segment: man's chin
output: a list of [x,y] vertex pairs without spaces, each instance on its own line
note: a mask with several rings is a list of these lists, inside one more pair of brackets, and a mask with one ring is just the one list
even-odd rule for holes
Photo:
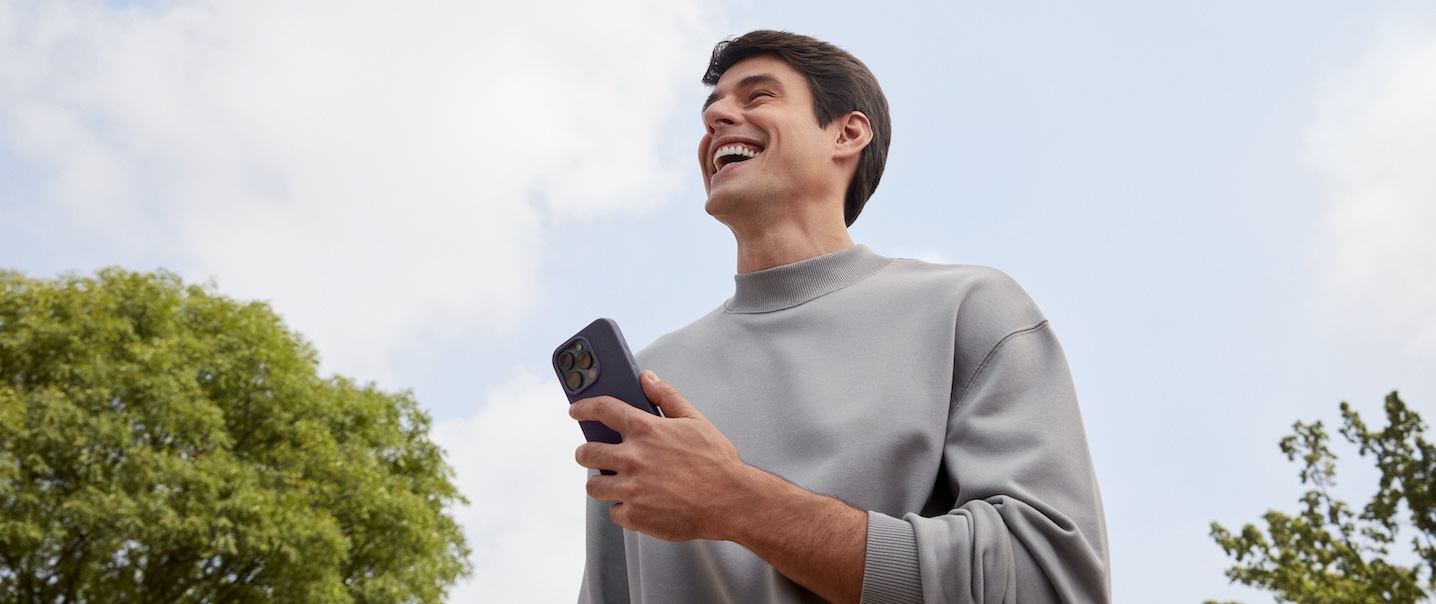
[[723,216],[733,214],[741,205],[736,197],[729,192],[722,191],[710,192],[705,204],[705,212],[721,221]]
[[716,217],[719,216],[721,203],[715,200],[711,193],[705,202],[705,212],[712,216]]

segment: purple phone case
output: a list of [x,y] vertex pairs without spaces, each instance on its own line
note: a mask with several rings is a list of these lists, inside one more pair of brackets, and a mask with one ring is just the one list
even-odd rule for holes
[[[598,371],[597,378],[576,392],[563,388],[571,404],[581,399],[604,395],[612,396],[642,410],[657,415],[661,415],[657,407],[646,398],[640,382],[640,371],[616,323],[611,319],[599,318],[559,346],[551,356],[551,363],[562,386],[566,373],[560,368],[558,358],[561,353],[578,339],[588,342],[588,348],[595,360]],[[593,442],[619,443],[622,439],[618,433],[598,421],[579,421],[586,440]]]

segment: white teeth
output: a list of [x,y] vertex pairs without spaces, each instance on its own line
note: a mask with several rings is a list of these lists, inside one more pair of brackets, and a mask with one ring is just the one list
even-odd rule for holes
[[720,148],[714,153],[713,162],[715,170],[720,169],[724,166],[719,160],[724,157],[731,156],[739,156],[749,158],[754,157],[759,153],[741,145],[727,145]]

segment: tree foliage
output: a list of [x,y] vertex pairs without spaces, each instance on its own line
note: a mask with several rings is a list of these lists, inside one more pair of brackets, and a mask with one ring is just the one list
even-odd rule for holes
[[[1419,602],[1436,589],[1436,449],[1422,437],[1425,427],[1419,416],[1393,392],[1385,400],[1386,427],[1372,431],[1345,401],[1340,405],[1343,423],[1339,433],[1357,448],[1361,457],[1371,456],[1381,474],[1377,492],[1359,512],[1332,496],[1331,489],[1336,484],[1335,455],[1328,446],[1329,438],[1321,422],[1294,424],[1295,433],[1282,439],[1280,447],[1289,460],[1302,462],[1301,481],[1312,486],[1301,499],[1302,510],[1294,517],[1275,510],[1265,513],[1266,532],[1249,523],[1237,535],[1212,522],[1211,536],[1237,563],[1225,573],[1232,581],[1272,591],[1278,601],[1309,603]],[[1391,548],[1403,526],[1414,533],[1410,539],[1414,563],[1406,566],[1391,559]]]
[[239,303],[165,273],[145,274],[107,268],[94,276],[39,280],[0,270],[0,602],[438,602],[453,582],[468,571],[466,544],[445,506],[462,502],[440,449],[428,440],[429,419],[409,393],[390,394],[340,378],[319,378],[315,353],[263,303]]

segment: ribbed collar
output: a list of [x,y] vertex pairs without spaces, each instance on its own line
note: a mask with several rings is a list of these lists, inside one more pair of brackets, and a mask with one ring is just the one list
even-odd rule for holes
[[877,254],[864,245],[858,244],[845,249],[802,261],[749,273],[735,275],[736,294],[725,303],[725,310],[734,313],[763,313],[793,307],[856,283],[878,271],[892,260]]

